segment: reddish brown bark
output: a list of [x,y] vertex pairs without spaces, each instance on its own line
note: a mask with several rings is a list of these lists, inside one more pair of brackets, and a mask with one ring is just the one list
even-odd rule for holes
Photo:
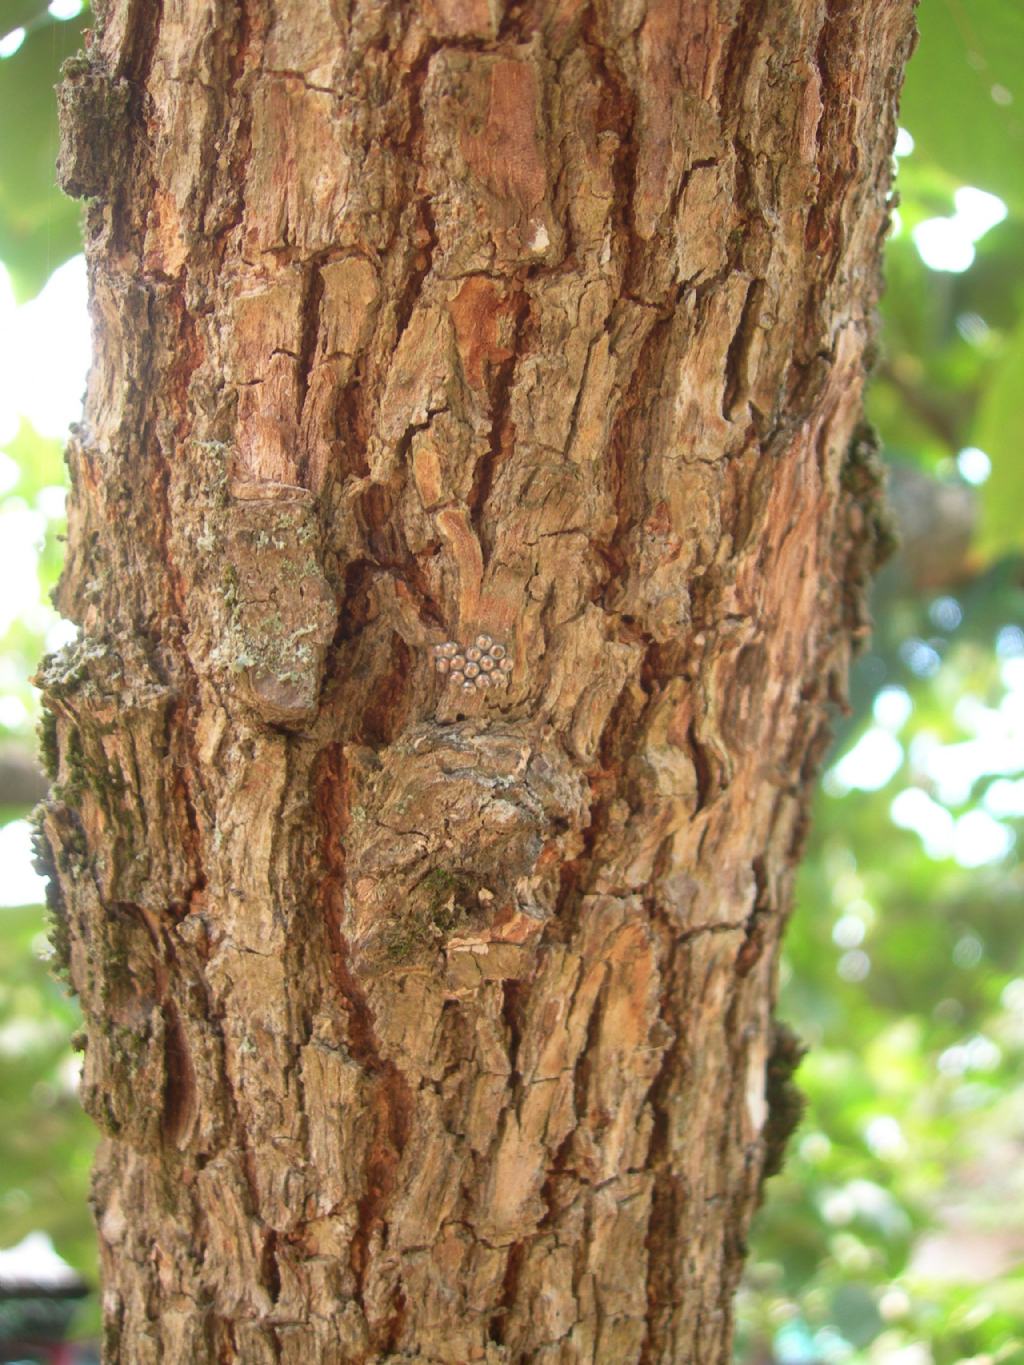
[[[73,442],[69,557],[59,598],[83,637],[43,670],[58,766],[42,822],[88,1032],[84,1100],[106,1133],[95,1177],[110,1362],[724,1361],[747,1228],[782,1120],[767,1111],[775,961],[831,705],[840,699],[878,534],[874,468],[854,436],[877,289],[897,91],[911,36],[910,0],[789,0],[783,4],[462,0],[109,0],[98,37],[62,87],[64,183],[91,198],[86,217],[97,349],[82,425]],[[505,685],[459,687],[436,669],[433,647],[485,634],[514,660]]]

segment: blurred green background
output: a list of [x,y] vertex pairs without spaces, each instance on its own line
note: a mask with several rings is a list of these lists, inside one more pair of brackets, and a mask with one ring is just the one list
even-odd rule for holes
[[[808,1105],[782,1173],[768,1184],[741,1298],[736,1360],[746,1365],[830,1365],[834,1362],[954,1365],[1024,1362],[1024,878],[1016,852],[1024,814],[1024,11],[1022,0],[921,0],[921,42],[910,66],[900,119],[897,188],[880,354],[868,396],[868,415],[881,435],[902,547],[876,585],[874,641],[855,667],[850,715],[836,717],[836,743],[826,769],[782,969],[779,1011],[811,1049],[798,1074]],[[43,1230],[66,1260],[95,1280],[87,1191],[93,1134],[76,1105],[75,1004],[50,974],[41,884],[31,868],[29,809],[40,785],[31,760],[38,706],[28,680],[41,654],[74,636],[47,603],[59,565],[63,499],[62,435],[79,408],[89,345],[76,207],[53,188],[57,138],[52,85],[89,19],[79,0],[2,0],[0,56],[0,574],[0,956],[0,1248]],[[96,1323],[94,1300],[78,1319],[81,1333]]]

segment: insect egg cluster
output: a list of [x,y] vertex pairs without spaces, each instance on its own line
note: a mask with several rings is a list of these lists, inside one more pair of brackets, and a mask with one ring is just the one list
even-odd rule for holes
[[471,645],[464,648],[453,640],[434,646],[435,667],[438,673],[445,675],[449,683],[466,693],[484,692],[493,687],[506,685],[513,667],[513,662],[504,646],[486,634],[479,634]]

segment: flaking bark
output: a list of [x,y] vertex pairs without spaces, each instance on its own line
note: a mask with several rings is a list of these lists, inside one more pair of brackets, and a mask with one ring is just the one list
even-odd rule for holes
[[[68,191],[91,196],[85,218],[96,348],[83,422],[70,442],[70,538],[59,600],[82,638],[42,668],[55,783],[40,824],[88,1037],[82,1095],[104,1133],[95,1179],[108,1362],[724,1362],[747,1227],[794,1102],[772,1039],[776,957],[806,823],[808,793],[856,642],[866,631],[863,592],[879,538],[878,487],[853,438],[876,299],[899,81],[912,37],[911,0],[751,1],[419,0],[107,0],[92,45],[62,87],[61,173]],[[485,633],[514,661],[506,685],[466,692],[434,669],[433,646]]]

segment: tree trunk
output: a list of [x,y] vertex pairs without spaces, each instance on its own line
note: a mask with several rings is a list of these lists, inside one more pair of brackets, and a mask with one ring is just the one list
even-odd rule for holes
[[864,585],[884,535],[873,452],[855,433],[878,284],[899,81],[912,38],[911,0],[162,0],[107,0],[92,47],[64,73],[60,175],[85,212],[97,354],[71,450],[70,539],[59,604],[82,628],[78,643],[43,665],[54,788],[42,814],[42,849],[55,868],[54,909],[87,1024],[83,1100],[105,1133],[95,1176],[108,1362],[725,1362],[748,1223],[789,1122],[791,1048],[771,1022],[776,961],[814,776],[855,641],[865,633]]

